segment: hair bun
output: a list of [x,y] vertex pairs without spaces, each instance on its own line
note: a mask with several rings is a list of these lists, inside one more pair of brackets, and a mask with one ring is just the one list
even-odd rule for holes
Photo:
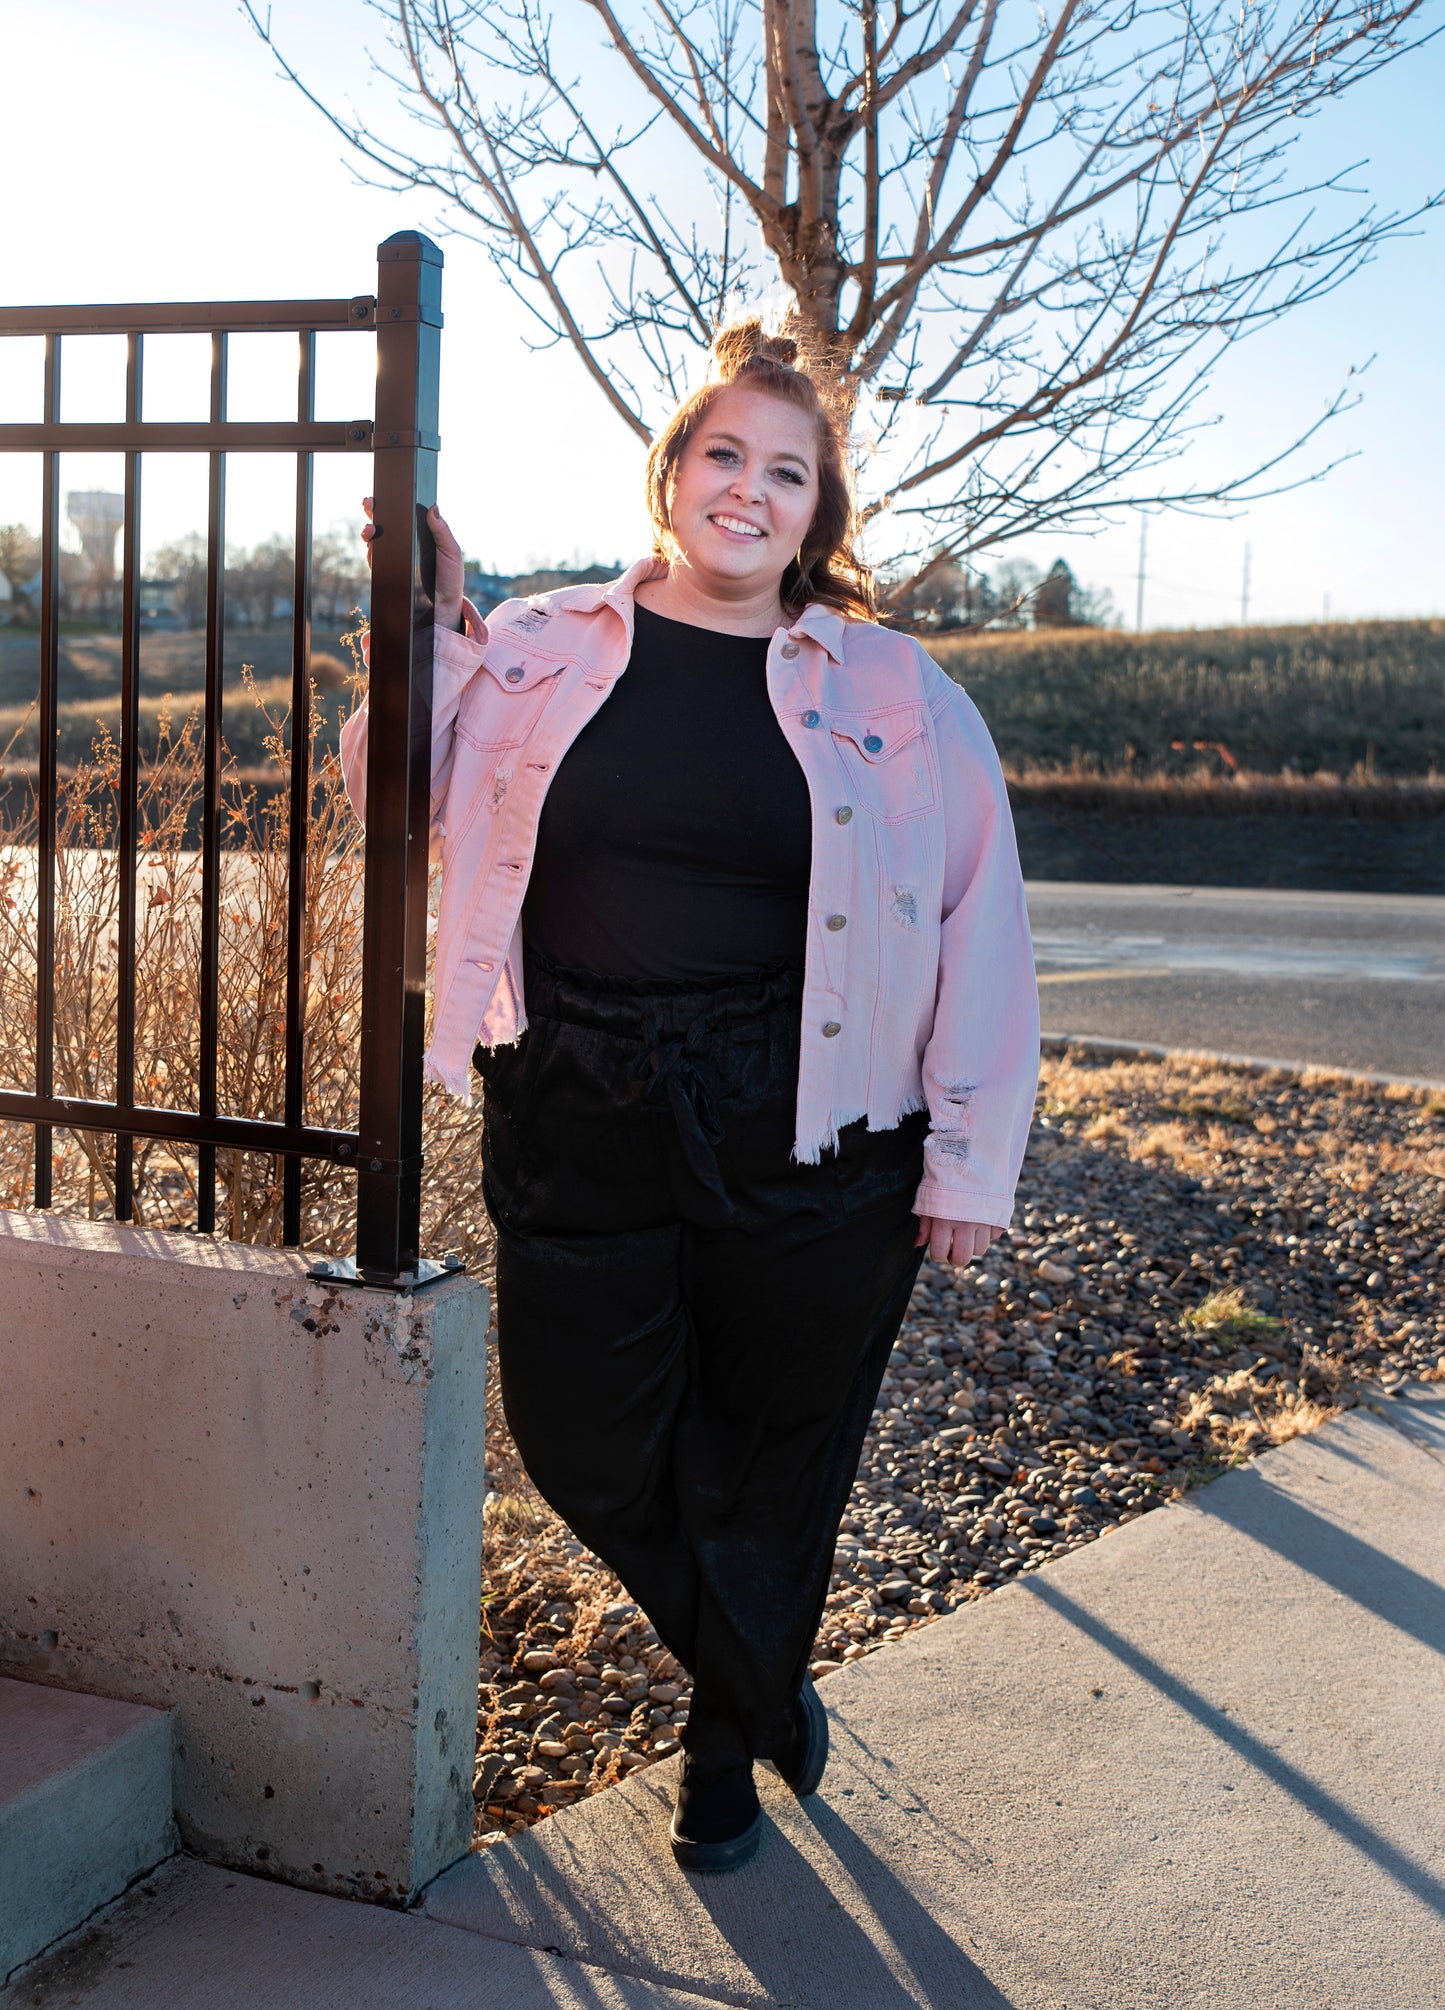
[[715,382],[730,383],[756,363],[794,369],[798,366],[799,345],[792,337],[767,334],[760,317],[754,316],[730,324],[717,332],[711,345],[709,375]]
[[653,526],[655,555],[671,566],[685,556],[672,517],[681,460],[710,407],[732,387],[741,385],[787,405],[812,428],[817,450],[817,490],[813,518],[778,585],[782,609],[791,621],[813,602],[829,607],[851,619],[872,620],[875,600],[869,570],[852,547],[857,528],[848,461],[848,429],[854,385],[846,372],[821,349],[821,342],[796,315],[784,321],[791,333],[766,333],[761,317],[753,314],[718,329],[710,342],[708,379],[686,397],[651,443],[647,466],[647,503]]

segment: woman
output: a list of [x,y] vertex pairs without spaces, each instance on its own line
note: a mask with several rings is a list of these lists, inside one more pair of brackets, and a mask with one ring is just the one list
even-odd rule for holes
[[[1001,770],[977,710],[913,641],[872,624],[867,574],[855,557],[843,433],[791,344],[748,321],[718,335],[708,385],[684,402],[652,448],[646,478],[656,551],[613,582],[506,602],[485,621],[462,597],[461,553],[438,515],[432,830],[443,860],[429,1075],[466,1097],[469,1052],[484,1085],[485,1196],[497,1237],[498,1353],[507,1421],[538,1490],[627,1586],[694,1683],[671,1841],[678,1862],[699,1871],[741,1864],[761,1834],[753,1761],[770,1758],[799,1795],[816,1788],[827,1756],[827,1720],[806,1673],[837,1532],[878,1388],[922,1258],[966,1264],[1007,1226],[1037,1085],[1037,1002],[1022,885]],[[365,705],[342,734],[346,784],[364,810]]]

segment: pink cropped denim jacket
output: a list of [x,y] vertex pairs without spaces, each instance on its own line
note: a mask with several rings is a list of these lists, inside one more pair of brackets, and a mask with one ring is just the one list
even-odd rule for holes
[[[780,726],[806,777],[812,805],[812,851],[794,1159],[814,1164],[850,1120],[881,1131],[925,1104],[931,1116],[917,1213],[1007,1227],[1030,1125],[1039,1061],[1038,1000],[1023,886],[1004,781],[992,741],[973,703],[914,640],[814,605],[770,640],[767,687]],[[442,864],[428,1076],[469,1101],[472,1045],[513,1042],[525,1027],[520,923],[542,805],[557,764],[624,672],[631,652],[634,589],[663,568],[645,559],[614,581],[503,602],[485,622],[468,602],[465,634],[436,631],[433,675],[431,853]],[[340,756],[351,803],[363,818],[368,711],[364,702],[343,727]]]

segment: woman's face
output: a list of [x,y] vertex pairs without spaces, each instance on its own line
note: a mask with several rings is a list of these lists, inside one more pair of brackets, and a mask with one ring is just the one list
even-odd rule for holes
[[697,584],[734,598],[741,592],[777,586],[811,526],[818,499],[816,423],[808,413],[768,392],[734,384],[718,394],[683,449],[677,467],[671,510],[672,533]]

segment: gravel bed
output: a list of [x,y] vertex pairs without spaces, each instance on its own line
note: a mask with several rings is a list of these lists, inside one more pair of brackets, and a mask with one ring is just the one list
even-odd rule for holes
[[[819,1677],[1172,1499],[1248,1455],[1320,1424],[1366,1385],[1445,1376],[1445,1094],[1372,1087],[1318,1070],[1255,1076],[1204,1060],[1107,1060],[1072,1054],[1046,1059],[1014,1229],[979,1263],[961,1272],[925,1264],[891,1362],[842,1528],[813,1670]],[[675,1750],[687,1709],[687,1680],[615,1579],[545,1510],[519,1473],[509,1446],[494,1432],[487,1525],[477,1781],[478,1847]]]

